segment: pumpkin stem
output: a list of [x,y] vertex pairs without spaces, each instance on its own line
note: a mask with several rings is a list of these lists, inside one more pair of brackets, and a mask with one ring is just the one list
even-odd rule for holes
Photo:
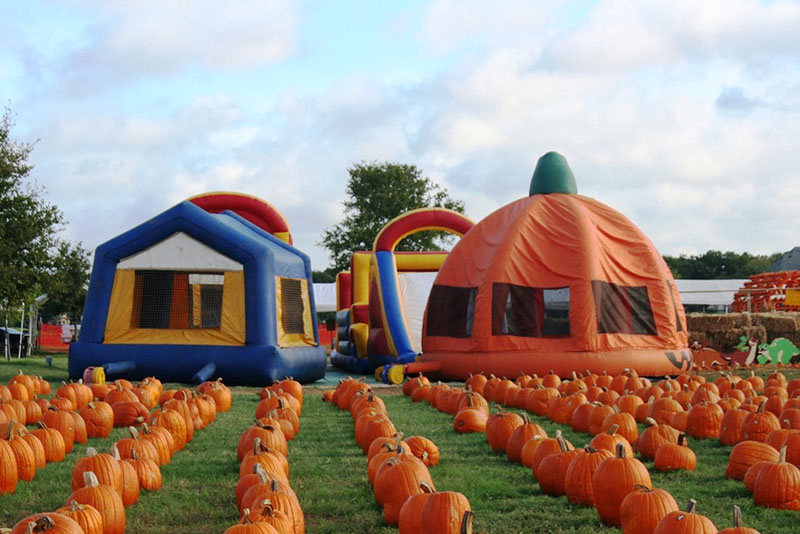
[[525,424],[529,424],[531,421],[530,422],[530,418],[527,413],[528,412],[526,412],[522,414],[523,423]]
[[737,505],[733,505],[733,528],[742,528],[742,513],[741,508]]
[[690,513],[695,513],[695,510],[697,502],[695,499],[689,499],[687,503],[687,505],[686,512],[692,514]]
[[645,423],[649,426],[651,427],[658,426],[658,424],[656,420],[652,418],[649,417],[645,419]]
[[428,494],[436,492],[432,485],[427,482],[423,481],[421,482],[420,483],[420,488],[423,492],[424,493]]
[[556,438],[557,442],[562,453],[568,451],[569,447],[565,439],[560,435],[559,434]]
[[644,485],[640,484],[636,484],[633,486],[635,490],[636,489],[646,493],[648,493],[652,491],[652,489]]
[[616,446],[616,457],[619,458],[625,458],[626,456],[625,445],[622,443],[617,443]]
[[595,449],[591,444],[585,444],[583,450],[588,453],[596,453],[597,451],[596,447]]
[[243,517],[241,521],[241,524],[252,524],[253,522],[251,518],[250,512],[249,508],[245,508],[243,511]]
[[473,519],[474,513],[471,511],[465,511],[461,523],[460,530],[460,534],[472,534],[473,530]]
[[781,464],[786,462],[786,458],[787,446],[783,445],[780,450],[779,453],[778,463],[782,463]]
[[267,498],[262,501],[260,505],[261,507],[261,515],[267,517],[272,517],[274,514],[274,507],[270,499]]
[[93,471],[87,471],[83,473],[84,487],[96,487],[100,485],[98,479]]
[[757,411],[757,413],[763,413],[765,410],[766,405],[766,401],[761,401],[759,404]]
[[616,424],[612,424],[607,431],[607,434],[614,436],[619,427],[619,425],[615,423]]
[[685,433],[680,433],[677,439],[677,444],[680,446],[687,446],[685,442],[686,442],[686,437]]

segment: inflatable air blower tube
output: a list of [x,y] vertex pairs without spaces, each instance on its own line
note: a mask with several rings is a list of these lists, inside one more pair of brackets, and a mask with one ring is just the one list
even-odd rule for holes
[[209,362],[196,373],[192,377],[193,382],[200,383],[208,381],[216,372],[216,364],[212,362]]
[[136,369],[136,363],[133,361],[127,360],[129,361],[116,362],[108,363],[103,365],[104,370],[106,375],[118,375],[130,372]]

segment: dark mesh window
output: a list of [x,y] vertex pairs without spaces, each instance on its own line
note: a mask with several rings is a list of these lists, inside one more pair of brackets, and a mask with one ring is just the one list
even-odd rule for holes
[[458,287],[442,285],[434,285],[429,296],[427,307],[427,314],[426,333],[430,336],[439,336],[459,338],[466,338],[472,336],[475,302],[477,287]]
[[592,285],[597,315],[598,333],[623,333],[645,335],[656,335],[657,331],[648,293],[646,286],[622,286],[602,281],[593,280]]
[[281,301],[282,311],[281,318],[283,330],[287,334],[304,334],[304,328],[303,315],[304,309],[301,280],[297,279],[280,278],[281,288]]
[[219,274],[192,273],[150,270],[138,270],[135,274],[132,320],[132,328],[165,329],[177,329],[200,328],[218,329],[221,325],[221,316],[224,276]]
[[666,282],[668,291],[672,302],[675,315],[676,328],[679,332],[683,330],[683,325],[680,318],[680,314],[674,297],[673,290],[673,286],[670,282]]
[[569,288],[537,288],[504,283],[494,283],[492,287],[492,335],[510,335],[526,337],[568,337],[570,333],[569,312]]

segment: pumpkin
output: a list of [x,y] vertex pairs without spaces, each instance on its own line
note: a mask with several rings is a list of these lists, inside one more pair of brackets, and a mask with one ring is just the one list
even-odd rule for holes
[[594,496],[592,486],[592,477],[598,465],[604,460],[613,456],[612,452],[605,450],[598,450],[590,445],[586,445],[571,461],[564,475],[564,492],[570,502],[577,505],[594,506]]
[[85,480],[83,474],[92,471],[99,483],[110,486],[121,496],[123,488],[122,468],[120,466],[118,461],[110,454],[98,453],[96,449],[92,447],[87,447],[85,456],[77,460],[72,471],[72,489],[76,490],[84,486]]
[[222,383],[222,378],[218,378],[215,382],[206,382],[204,387],[199,388],[201,392],[207,394],[214,399],[217,412],[225,412],[231,409],[232,403],[232,395],[230,389]]
[[252,512],[252,520],[259,523],[264,523],[270,525],[277,534],[294,534],[294,525],[292,520],[289,515],[282,511],[274,508],[270,499],[264,499]]
[[11,445],[4,440],[0,440],[0,494],[12,493],[16,490],[19,477],[17,463],[15,455]]
[[406,450],[408,450],[408,444],[403,439],[403,432],[399,432],[391,437],[385,437],[377,438],[371,443],[367,453],[367,457],[368,463],[376,455],[386,450],[384,446],[387,445],[391,446],[395,448],[401,444],[405,446]]
[[149,410],[141,403],[136,400],[132,401],[126,401],[110,403],[114,416],[114,427],[138,426],[145,422],[149,414]]
[[743,436],[745,440],[749,440],[763,442],[771,431],[775,430],[780,428],[780,423],[776,415],[770,412],[765,411],[766,402],[761,402],[756,412],[748,414],[743,423]]
[[679,511],[679,507],[671,494],[665,490],[657,488],[651,488],[641,485],[635,485],[633,490],[625,496],[620,507],[620,513],[622,534],[629,534],[652,533],[660,521],[669,513]]
[[747,440],[739,443],[731,450],[728,464],[726,470],[726,476],[733,479],[742,480],[750,466],[760,461],[778,461],[779,453],[775,449],[765,443]]
[[800,469],[786,461],[786,447],[782,446],[777,462],[765,466],[761,469],[753,489],[753,498],[756,506],[789,510],[800,510]]
[[43,415],[40,421],[48,426],[48,428],[54,429],[61,433],[64,440],[66,454],[71,452],[74,446],[75,440],[75,432],[74,419],[68,412],[60,410],[52,405]]
[[562,440],[567,444],[568,449],[572,449],[574,448],[571,443],[563,438],[560,430],[557,430],[553,438],[549,438],[543,439],[536,447],[531,462],[531,467],[534,478],[537,480],[539,479],[539,469],[544,458],[551,454],[561,452]]
[[575,432],[589,432],[589,419],[594,406],[594,404],[587,402],[576,407],[570,418],[570,425]]
[[718,438],[722,427],[722,422],[724,415],[722,408],[716,404],[711,404],[704,401],[692,406],[687,414],[686,425],[686,433],[690,436],[700,439],[705,438]]
[[423,385],[429,385],[430,381],[420,373],[417,377],[407,379],[404,383],[402,387],[403,394],[409,396],[413,394],[414,390]]
[[113,406],[115,404],[119,402],[138,402],[138,397],[130,390],[133,388],[125,388],[119,381],[115,381],[113,389],[106,394],[104,401]]
[[787,421],[784,421],[784,428],[774,430],[767,435],[764,442],[777,450],[779,450],[787,438],[792,435],[800,433],[800,430],[796,429],[788,428]]
[[173,410],[165,409],[167,410],[158,410],[154,411],[149,420],[152,427],[161,427],[169,431],[173,438],[174,442],[174,450],[178,451],[183,449],[187,443],[186,439],[187,435],[186,424],[185,420],[181,414]]
[[361,435],[361,441],[357,442],[361,447],[362,451],[366,454],[373,440],[380,437],[390,437],[396,434],[397,431],[393,423],[386,417],[377,417],[367,421],[363,428],[363,431]]
[[522,414],[523,424],[516,428],[509,438],[506,447],[506,451],[509,461],[520,463],[522,448],[528,440],[535,436],[540,436],[547,437],[547,433],[543,427],[536,423],[531,422],[527,414]]
[[517,414],[498,409],[496,413],[491,415],[487,420],[486,430],[487,440],[492,449],[496,451],[506,451],[506,447],[511,436],[518,427],[524,424],[524,420]]
[[83,505],[74,500],[70,500],[65,507],[58,509],[54,512],[68,517],[77,523],[83,530],[84,534],[103,534],[103,528],[102,517],[98,510],[90,505]]
[[429,439],[422,436],[411,436],[405,440],[407,446],[412,455],[418,458],[428,467],[434,466],[438,464],[440,456],[439,450],[435,443]]
[[88,441],[88,432],[86,424],[83,418],[75,411],[68,411],[67,413],[72,417],[74,425],[74,443],[84,444]]
[[261,442],[260,438],[256,438],[253,444],[253,450],[246,454],[240,466],[240,477],[253,472],[255,464],[260,464],[264,470],[274,478],[277,478],[288,484],[289,466],[288,461],[284,455],[277,451],[268,447]]
[[225,530],[225,534],[276,534],[276,530],[269,524],[265,522],[254,522],[251,518],[251,513],[249,508],[244,510],[243,517],[239,523],[230,527]]
[[560,450],[543,458],[539,465],[537,473],[537,479],[543,493],[555,496],[565,495],[565,475],[571,462],[581,451],[572,448],[561,435],[557,439]]
[[614,405],[612,408],[614,412],[606,417],[602,423],[601,432],[607,432],[612,426],[616,425],[616,433],[625,438],[630,443],[634,443],[638,437],[639,433],[637,424],[633,416],[630,414],[620,411],[618,407]]
[[454,419],[453,426],[455,431],[461,433],[465,433],[486,432],[487,414],[481,410],[475,409],[461,409],[456,415]]
[[750,413],[741,407],[732,409],[724,413],[721,425],[719,436],[720,443],[724,445],[734,445],[744,440],[744,421]]
[[48,428],[45,423],[41,421],[36,424],[40,427],[30,432],[39,439],[44,449],[46,462],[59,462],[63,460],[66,454],[64,438],[62,434],[56,430]]
[[391,525],[397,525],[400,509],[405,501],[411,496],[421,492],[420,483],[425,482],[431,485],[433,484],[426,466],[414,456],[398,456],[388,459],[377,472],[375,479],[375,495],[382,500],[383,506],[384,519]]
[[[43,410],[40,404],[35,400],[31,400],[29,401],[24,401],[23,404],[25,411],[26,416],[25,420],[25,424],[34,424],[40,419],[43,414]],[[45,402],[49,404],[46,400]]]
[[652,534],[717,534],[718,530],[711,520],[704,516],[695,513],[696,503],[695,499],[690,499],[685,512],[679,510],[671,512],[664,517],[658,524]]
[[760,473],[762,468],[766,466],[774,463],[774,461],[766,460],[757,462],[748,468],[746,472],[745,476],[743,480],[744,484],[746,490],[752,493],[754,489],[758,476]]
[[525,409],[533,414],[541,416],[545,416],[547,413],[550,400],[560,395],[557,389],[543,386],[542,384],[538,384],[535,388],[533,393],[529,394],[526,401]]
[[737,505],[733,505],[733,527],[719,530],[718,534],[760,534],[760,532],[753,528],[742,526],[742,515],[741,508]]
[[84,486],[74,491],[67,500],[68,503],[73,500],[80,504],[93,506],[100,514],[102,518],[104,534],[124,534],[126,522],[125,512],[122,500],[116,491],[110,486],[100,484],[93,472],[88,471],[83,474],[84,480]]
[[633,450],[630,444],[626,438],[616,433],[617,429],[617,425],[612,425],[607,431],[599,433],[593,437],[589,444],[598,449],[608,450],[614,453],[618,444],[622,444],[625,448],[626,456],[633,456]]
[[446,490],[445,492],[434,492],[425,500],[421,510],[421,525],[424,525],[425,532],[434,532],[438,534],[458,534],[471,531],[472,515],[469,501],[463,494]]
[[156,491],[161,489],[162,485],[162,476],[158,464],[154,461],[148,458],[138,456],[134,449],[129,458],[122,461],[132,466],[136,474],[140,488],[149,491]]
[[174,439],[170,433],[165,429],[156,427],[151,429],[145,422],[142,426],[142,430],[138,437],[142,440],[150,442],[154,447],[158,454],[158,465],[164,465],[170,463],[172,455],[174,452]]
[[697,461],[696,455],[686,444],[685,434],[680,434],[676,443],[666,443],[660,446],[656,452],[654,459],[654,469],[664,472],[681,469],[691,471],[695,470]]
[[5,443],[9,446],[15,458],[17,470],[18,480],[29,481],[34,478],[37,468],[37,460],[35,455],[29,444],[21,438],[14,428],[16,425],[16,421],[10,421],[11,429],[8,434],[8,439]]
[[626,456],[625,446],[621,443],[617,445],[615,456],[604,460],[597,466],[592,479],[593,492],[595,499],[595,507],[604,523],[617,526],[621,525],[620,507],[624,498],[637,484],[651,487],[652,483],[647,469],[638,459]]
[[139,439],[139,432],[132,426],[128,428],[130,437],[122,438],[117,441],[115,445],[122,459],[132,458],[134,452],[141,458],[147,458],[155,462],[159,462],[159,453],[153,444],[147,440]]
[[485,375],[481,374],[473,375],[471,372],[465,382],[465,389],[473,391],[483,396],[486,383],[487,383],[488,379]]
[[483,412],[488,416],[490,412],[488,403],[484,397],[477,393],[470,391],[468,391],[459,399],[457,412],[466,409],[475,409]]
[[44,447],[41,441],[33,434],[28,432],[26,428],[21,425],[17,425],[15,429],[18,438],[26,442],[32,450],[34,457],[37,470],[46,467],[46,460]]
[[257,509],[264,499],[269,499],[275,509],[280,510],[291,518],[295,534],[302,534],[305,530],[305,519],[297,497],[289,485],[281,482],[275,479],[268,479],[268,475],[265,474],[266,482],[256,484],[246,491],[242,501],[244,508]]
[[537,435],[530,438],[523,446],[520,453],[520,462],[526,467],[532,469],[536,449],[546,439],[546,436],[541,436]]
[[131,506],[137,502],[140,494],[140,486],[138,476],[133,466],[120,458],[116,447],[112,446],[111,452],[112,456],[118,460],[122,473],[122,491],[121,496],[122,502],[125,507]]
[[676,413],[685,410],[678,401],[669,397],[662,397],[655,400],[650,405],[647,412],[647,417],[653,419],[660,424],[668,424],[673,415]]
[[398,521],[398,526],[399,534],[421,534],[422,509],[426,501],[435,492],[434,487],[423,481],[420,485],[421,493],[413,495],[406,500],[400,510]]
[[10,534],[32,534],[36,533],[47,534],[85,534],[80,525],[70,518],[56,512],[50,512],[27,517],[19,522],[10,530]]
[[590,435],[595,436],[603,431],[603,423],[606,419],[606,418],[614,413],[613,406],[602,404],[598,402],[595,402],[589,416],[589,426],[588,430]]
[[679,434],[678,430],[666,424],[658,424],[655,420],[648,418],[645,422],[649,425],[640,435],[635,444],[637,450],[644,459],[653,459],[658,448],[664,443],[676,441]]

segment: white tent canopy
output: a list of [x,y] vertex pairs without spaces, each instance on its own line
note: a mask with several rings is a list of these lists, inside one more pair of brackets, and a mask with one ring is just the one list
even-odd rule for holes
[[728,306],[732,304],[735,292],[742,288],[747,279],[703,280],[676,279],[675,282],[684,305],[709,305]]

